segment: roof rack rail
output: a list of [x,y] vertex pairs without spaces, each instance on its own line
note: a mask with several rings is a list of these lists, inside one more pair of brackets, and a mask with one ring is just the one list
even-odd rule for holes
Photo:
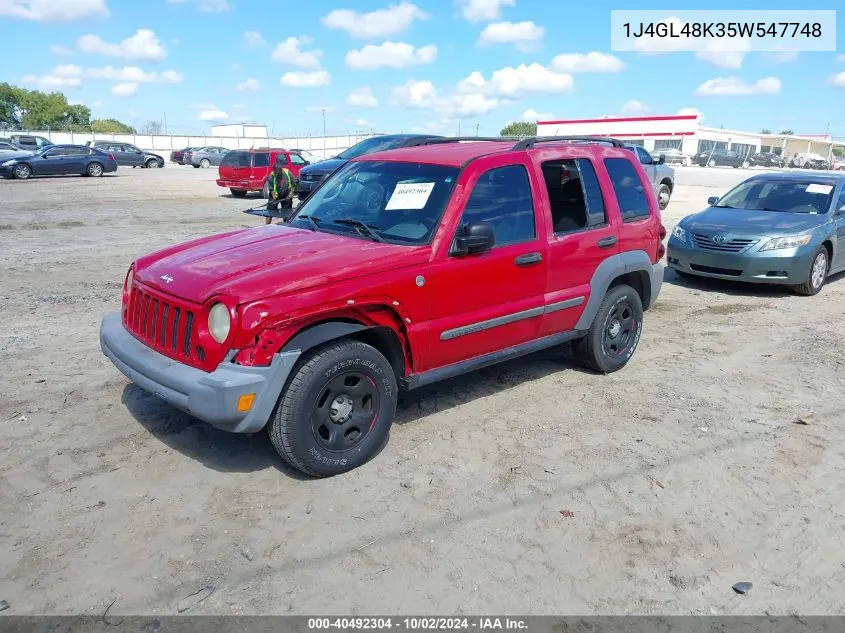
[[468,136],[466,137],[444,137],[424,138],[414,142],[413,146],[425,145],[446,144],[451,143],[477,141],[500,142],[505,142],[515,140],[517,139],[506,137],[490,137]]
[[617,139],[609,137],[589,136],[539,136],[537,137],[531,137],[523,139],[517,142],[512,149],[516,150],[531,149],[538,143],[562,141],[581,141],[579,142],[609,143],[615,147],[620,148],[625,147],[623,143]]

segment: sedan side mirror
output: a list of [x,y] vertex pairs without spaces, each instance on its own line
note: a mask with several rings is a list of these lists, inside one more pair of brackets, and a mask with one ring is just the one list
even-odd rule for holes
[[666,158],[665,154],[660,154],[658,160],[658,164],[660,165],[665,164]]
[[304,166],[307,166],[311,164],[309,160],[308,162],[307,159],[304,163]]
[[456,256],[465,256],[471,254],[477,254],[485,252],[491,249],[495,244],[495,230],[492,224],[485,222],[480,222],[471,224],[465,226],[461,235],[456,236],[451,253]]
[[707,202],[709,206],[713,206],[719,201],[719,197],[717,196],[712,196],[707,199]]

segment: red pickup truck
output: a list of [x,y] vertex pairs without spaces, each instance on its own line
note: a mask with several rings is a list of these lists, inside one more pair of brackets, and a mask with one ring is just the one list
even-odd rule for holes
[[615,139],[540,137],[518,141],[495,139],[434,139],[421,146],[376,153],[354,159],[321,183],[289,223],[242,229],[174,245],[134,260],[126,274],[121,311],[104,317],[100,332],[102,350],[134,383],[196,417],[227,431],[253,433],[267,427],[275,449],[293,467],[313,476],[328,476],[355,468],[373,456],[387,439],[401,389],[411,389],[548,347],[571,343],[577,360],[600,374],[625,367],[640,342],[644,311],[657,300],[663,277],[664,231],[654,190],[638,159]]
[[264,190],[265,180],[272,170],[274,165],[279,164],[288,168],[296,178],[302,168],[311,163],[297,152],[278,148],[262,148],[247,150],[236,150],[229,152],[224,156],[218,169],[217,186],[228,188],[235,197],[245,197],[249,191],[262,191],[264,197],[268,197]]

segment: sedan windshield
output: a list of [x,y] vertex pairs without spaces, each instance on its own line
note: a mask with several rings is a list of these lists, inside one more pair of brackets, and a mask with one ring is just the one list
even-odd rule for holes
[[340,153],[336,158],[344,160],[350,160],[354,158],[378,151],[392,149],[398,146],[404,139],[398,139],[394,137],[383,137],[378,136],[366,139],[354,145],[348,149]]
[[458,175],[459,168],[411,162],[375,161],[352,161],[336,172],[300,206],[291,224],[305,228],[348,234],[375,241],[418,245],[428,243],[439,221]]
[[740,184],[719,200],[715,207],[795,213],[824,214],[829,210],[834,186],[829,184],[809,181],[782,181],[750,180]]

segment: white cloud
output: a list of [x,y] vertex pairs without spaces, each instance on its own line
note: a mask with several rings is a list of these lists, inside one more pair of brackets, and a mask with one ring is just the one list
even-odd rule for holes
[[69,88],[78,87],[81,83],[81,79],[77,77],[66,77],[49,74],[41,76],[31,74],[24,76],[21,80],[23,84],[35,86],[43,90],[61,88]]
[[524,51],[533,50],[538,46],[544,35],[545,29],[530,21],[515,22],[498,22],[487,25],[481,33],[478,41],[480,45],[499,44],[513,44],[519,49]]
[[49,47],[49,51],[53,54],[59,56],[65,56],[70,54],[73,52],[69,48],[62,46],[54,45]]
[[620,59],[612,55],[594,51],[584,54],[577,53],[571,54],[561,54],[556,56],[551,63],[551,68],[557,71],[574,73],[579,72],[606,73],[618,72],[624,69],[625,65]]
[[524,111],[522,115],[522,120],[525,121],[534,122],[546,120],[551,120],[555,118],[553,114],[547,113],[539,112],[533,109],[529,109]]
[[256,47],[265,46],[267,43],[261,34],[255,31],[246,31],[244,34],[244,41],[247,46]]
[[453,94],[443,97],[439,95],[432,82],[409,79],[406,83],[395,88],[392,93],[392,101],[396,104],[410,108],[432,110],[436,111],[449,118],[461,118],[475,116],[480,116],[489,112],[499,105],[498,99],[488,97],[480,93],[462,94]]
[[365,86],[354,90],[348,95],[345,101],[347,105],[355,107],[373,108],[377,106],[378,102],[370,87]]
[[93,102],[92,102],[90,107],[95,108],[99,108],[103,107],[104,103],[98,100]]
[[213,13],[230,11],[232,8],[228,1],[229,0],[168,0],[169,3],[174,4],[186,4],[191,3],[197,5],[200,11]]
[[699,121],[703,119],[703,115],[701,111],[697,108],[693,107],[689,107],[685,108],[682,108],[676,112],[677,115],[696,115],[699,117]]
[[750,49],[750,42],[747,38],[737,39],[729,39],[723,40],[715,38],[708,38],[702,50],[696,52],[696,57],[701,60],[706,61],[720,68],[733,69],[737,69],[741,68],[745,55]]
[[83,35],[78,41],[78,48],[84,52],[103,55],[118,58],[159,62],[167,58],[167,53],[161,42],[154,32],[148,29],[139,29],[136,33],[117,44],[107,42],[92,34]]
[[845,62],[845,55],[841,55],[836,58],[837,63],[838,62]]
[[324,52],[320,50],[303,51],[301,47],[311,43],[314,40],[306,35],[301,37],[290,37],[279,43],[275,48],[272,54],[272,59],[277,62],[288,65],[306,69],[315,69],[320,68],[320,59]]
[[480,22],[498,20],[501,16],[501,9],[506,6],[515,6],[515,0],[458,0],[458,4],[462,15],[465,19],[471,22]]
[[260,82],[256,79],[251,78],[246,80],[243,82],[238,84],[236,88],[237,92],[258,92],[260,89]]
[[105,80],[128,83],[168,83],[173,84],[183,82],[183,74],[171,70],[160,72],[147,72],[138,67],[130,66],[119,68],[110,66],[98,68],[83,68],[73,64],[57,65],[49,74],[55,77],[77,80],[76,86],[84,79]]
[[629,115],[642,114],[648,112],[649,108],[641,102],[636,100],[629,100],[623,105],[622,110],[623,114]]
[[225,120],[229,118],[229,115],[225,112],[217,108],[212,106],[207,109],[201,110],[198,116],[198,121],[208,121]]
[[347,31],[350,36],[360,38],[374,38],[392,36],[406,31],[412,24],[414,20],[426,20],[429,16],[415,5],[407,0],[403,0],[398,4],[392,4],[385,8],[366,13],[360,13],[354,10],[342,9],[334,10],[322,18],[322,24],[327,28]]
[[115,95],[121,97],[128,97],[134,95],[137,91],[139,86],[138,83],[130,82],[123,83],[119,83],[112,87],[111,92]]
[[36,21],[53,22],[73,21],[85,18],[108,17],[110,13],[105,0],[0,0],[0,16],[5,16]]
[[759,80],[752,84],[748,84],[739,77],[723,77],[706,81],[696,89],[695,94],[699,96],[740,96],[764,94],[775,94],[780,92],[782,86],[780,78],[774,77],[767,77]]
[[506,67],[493,72],[490,80],[485,80],[481,73],[473,72],[459,84],[459,92],[479,92],[513,99],[518,98],[521,94],[558,93],[567,92],[573,88],[573,79],[570,74],[556,72],[536,63],[528,65],[522,64],[517,67]]
[[311,72],[289,72],[284,74],[281,79],[281,85],[292,87],[317,87],[329,85],[331,82],[331,76],[327,71],[322,70]]
[[842,72],[831,76],[830,80],[833,85],[839,88],[845,88],[845,72]]
[[356,126],[361,127],[372,127],[372,123],[366,119],[360,118],[354,120],[354,122]]
[[[634,47],[636,51],[646,54],[657,54],[685,50],[689,50],[689,38],[682,35],[678,37],[662,37],[655,35],[644,35],[636,40]],[[674,16],[673,16],[660,21],[658,25],[667,25],[663,28],[671,28],[674,33],[680,34],[685,22]]]
[[399,69],[422,64],[427,64],[433,62],[437,55],[437,47],[433,45],[424,46],[417,48],[407,43],[387,41],[379,45],[367,45],[358,50],[350,50],[345,57],[346,66],[358,70],[370,70],[378,68],[388,68]]
[[799,51],[773,51],[764,53],[763,52],[763,57],[767,60],[773,63],[791,63],[797,61],[799,55]]

